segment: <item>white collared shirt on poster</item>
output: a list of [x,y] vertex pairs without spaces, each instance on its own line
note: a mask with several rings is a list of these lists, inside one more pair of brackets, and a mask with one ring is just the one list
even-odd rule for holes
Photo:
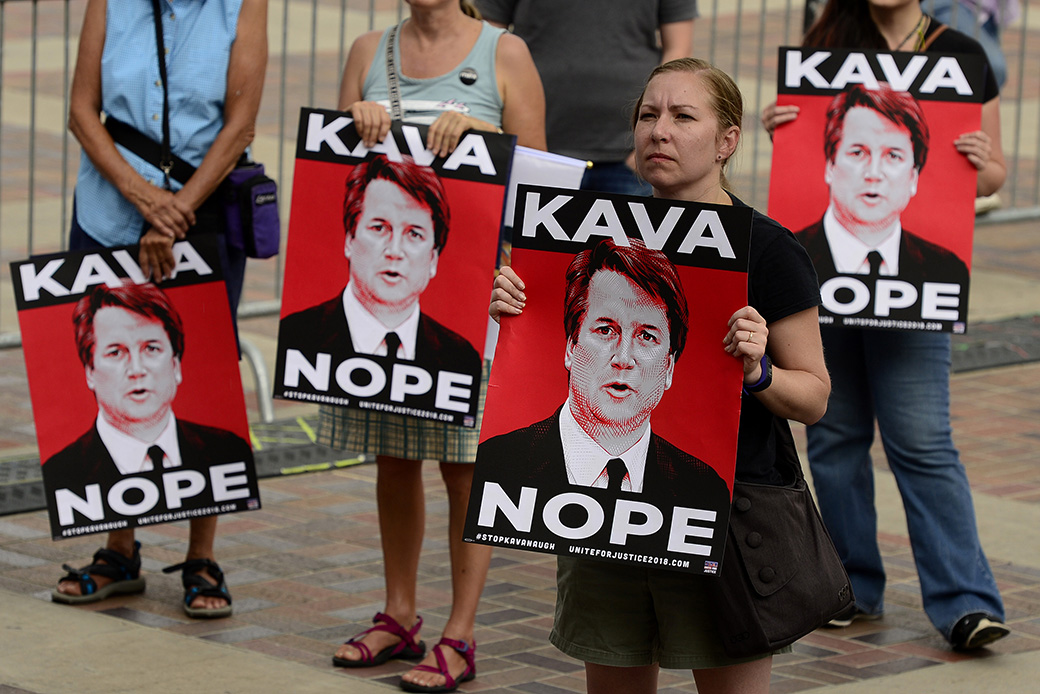
[[118,430],[99,412],[96,423],[99,435],[120,473],[124,475],[130,475],[153,470],[153,465],[147,450],[153,445],[157,445],[164,451],[163,468],[176,468],[182,465],[176,428],[176,419],[171,412],[168,416],[166,425],[158,437],[153,442],[145,442]]
[[864,275],[869,274],[870,269],[867,255],[870,251],[877,250],[882,258],[879,274],[883,276],[897,276],[899,272],[899,249],[902,230],[900,220],[896,221],[892,229],[878,246],[874,247],[866,245],[841,225],[834,214],[832,208],[828,207],[823,220],[824,231],[828,242],[837,272],[841,274],[855,274]]
[[607,488],[609,479],[606,469],[608,461],[614,458],[621,458],[625,463],[628,472],[622,482],[622,491],[641,493],[643,488],[646,460],[651,434],[649,419],[644,425],[642,435],[634,445],[620,455],[613,455],[607,452],[586,433],[573,417],[569,398],[560,412],[560,431],[568,480],[570,484],[587,487]]
[[401,341],[401,345],[395,357],[415,361],[417,334],[420,311],[418,302],[405,321],[397,327],[389,328],[384,325],[360,303],[353,290],[352,280],[343,292],[343,303],[346,320],[350,328],[350,336],[355,353],[383,356],[387,355],[386,335],[390,332],[396,333]]

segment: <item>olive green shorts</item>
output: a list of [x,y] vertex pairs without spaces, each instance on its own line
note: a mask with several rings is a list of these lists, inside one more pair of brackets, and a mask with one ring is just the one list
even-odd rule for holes
[[[634,667],[655,664],[670,669],[699,669],[720,667],[754,661],[771,654],[735,659],[727,656],[713,624],[705,582],[716,578],[666,570],[569,557],[558,557],[556,620],[549,639],[564,654],[589,663],[620,667]],[[790,647],[777,652],[790,652]]]

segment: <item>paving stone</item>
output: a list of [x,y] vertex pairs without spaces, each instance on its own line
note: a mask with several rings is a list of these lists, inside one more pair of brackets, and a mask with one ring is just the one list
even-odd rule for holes
[[116,617],[147,626],[163,628],[178,626],[182,622],[152,613],[126,607],[116,607],[109,609],[103,609],[99,611],[110,616]]
[[888,629],[871,634],[867,634],[856,637],[856,640],[878,646],[885,646],[893,644],[917,640],[927,635],[919,632],[900,629]]
[[21,568],[28,567],[34,567],[48,564],[45,560],[23,554],[2,549],[0,549],[0,565],[4,565]]
[[258,626],[251,626],[210,634],[200,637],[201,638],[221,643],[238,643],[251,640],[260,639],[280,633],[271,629]]
[[539,682],[530,682],[517,685],[512,688],[517,691],[524,692],[528,694],[573,694],[573,690],[569,690]]
[[22,524],[8,520],[0,519],[0,536],[4,536],[4,542],[7,538],[24,540],[27,539],[40,539],[45,537],[49,537],[49,533],[42,532],[38,529],[26,526]]
[[564,659],[547,655],[530,652],[520,652],[509,656],[509,660],[524,664],[549,670],[555,670],[561,672],[571,672],[583,669],[583,664],[572,659]]

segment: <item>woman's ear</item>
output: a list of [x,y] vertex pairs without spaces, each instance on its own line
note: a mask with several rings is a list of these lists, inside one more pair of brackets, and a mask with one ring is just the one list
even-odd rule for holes
[[728,160],[734,153],[739,143],[741,131],[740,126],[732,125],[724,132],[719,139],[719,143],[718,152],[723,161]]

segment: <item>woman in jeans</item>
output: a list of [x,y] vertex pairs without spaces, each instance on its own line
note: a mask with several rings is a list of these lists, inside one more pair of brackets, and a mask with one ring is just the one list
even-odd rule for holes
[[[949,383],[952,341],[947,333],[908,332],[825,326],[821,329],[833,386],[826,416],[807,430],[809,462],[821,513],[852,582],[858,610],[848,618],[831,623],[843,627],[855,620],[881,619],[884,606],[885,571],[878,543],[871,449],[876,419],[889,464],[902,497],[925,610],[934,626],[956,649],[975,649],[1008,635],[1002,600],[979,540],[969,482],[951,436]],[[804,40],[806,46],[854,48],[986,55],[976,41],[924,15],[918,0],[830,0]],[[987,71],[980,130],[959,135],[951,144],[977,169],[977,195],[991,195],[1003,184],[1007,172],[1001,148],[998,87],[991,70]],[[762,121],[769,133],[798,117],[798,107],[772,105],[764,111]]]

